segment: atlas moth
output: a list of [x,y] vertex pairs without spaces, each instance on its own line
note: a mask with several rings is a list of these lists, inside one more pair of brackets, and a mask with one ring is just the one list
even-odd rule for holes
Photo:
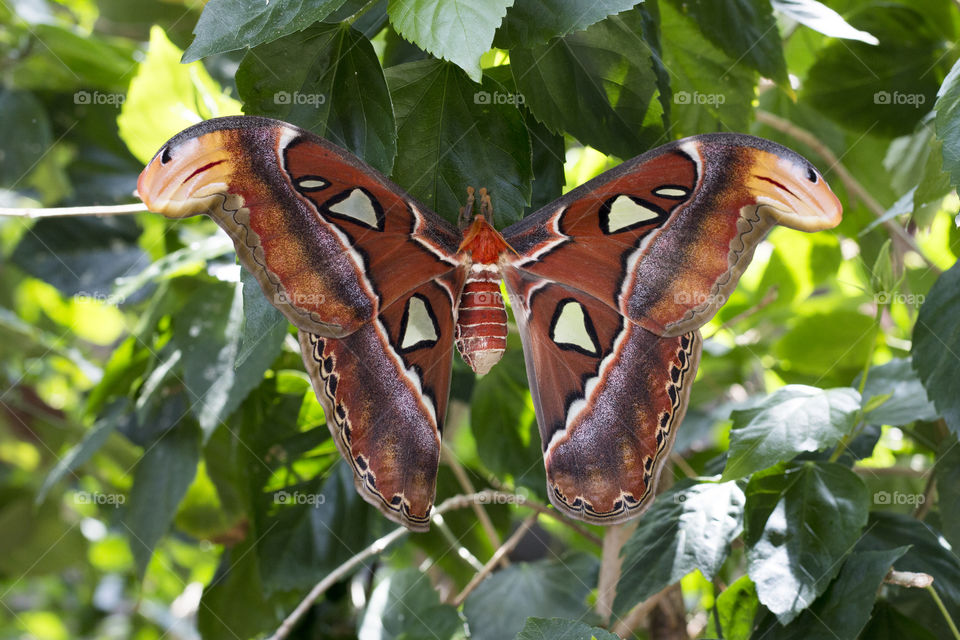
[[700,327],[710,320],[736,285],[760,241],[775,224],[809,232],[835,227],[841,219],[841,205],[814,166],[793,151],[761,138],[729,133],[698,135],[661,146],[611,169],[500,232],[491,225],[491,194],[471,191],[458,229],[352,154],[313,134],[286,123],[259,117],[228,117],[206,121],[181,132],[160,149],[139,177],[138,193],[150,210],[175,219],[206,213],[232,237],[240,262],[254,275],[267,297],[297,329],[304,363],[339,450],[352,467],[359,492],[388,517],[416,531],[429,528],[455,347],[475,372],[484,373],[496,364],[506,347],[507,319],[499,282],[504,282],[519,330],[543,449],[548,494],[555,507],[568,516],[598,524],[616,523],[639,515],[651,502],[661,470],[684,415],[701,353]]

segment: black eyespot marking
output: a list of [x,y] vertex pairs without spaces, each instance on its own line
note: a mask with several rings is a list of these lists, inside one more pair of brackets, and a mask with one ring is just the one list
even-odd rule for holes
[[808,167],[807,172],[807,179],[812,183],[816,184],[818,181],[818,177],[816,171],[812,167]]
[[160,161],[161,165],[167,164],[171,159],[169,144],[163,148],[160,157]]

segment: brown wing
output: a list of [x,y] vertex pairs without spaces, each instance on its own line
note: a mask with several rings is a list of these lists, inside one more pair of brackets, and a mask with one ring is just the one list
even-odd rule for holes
[[377,171],[328,141],[288,124],[264,118],[230,117],[207,121],[178,134],[162,148],[140,176],[137,192],[151,210],[176,218],[207,213],[231,236],[242,264],[255,275],[268,299],[298,328],[329,337],[347,336],[413,288],[461,266],[455,255],[460,236],[451,225],[426,209]]
[[699,359],[701,340],[697,331],[670,338],[660,337],[624,318],[606,304],[583,293],[515,271],[507,276],[506,282],[522,338],[528,374],[543,445],[549,495],[555,506],[575,518],[606,525],[636,516],[647,507],[678,426],[684,414]]
[[503,232],[505,238],[518,253],[505,259],[507,265],[531,275],[567,285],[593,296],[635,322],[660,335],[675,336],[699,327],[709,320],[734,289],[757,244],[775,223],[810,232],[839,224],[840,204],[811,164],[788,149],[762,139],[735,134],[709,134],[666,145],[627,162],[589,182]]
[[452,365],[453,325],[453,301],[464,283],[455,280],[427,282],[387,307],[380,316],[343,339],[325,338],[302,330],[299,335],[305,366],[326,414],[328,425],[341,453],[354,469],[356,486],[363,497],[390,518],[414,530],[427,530],[434,498],[443,420],[446,409]]

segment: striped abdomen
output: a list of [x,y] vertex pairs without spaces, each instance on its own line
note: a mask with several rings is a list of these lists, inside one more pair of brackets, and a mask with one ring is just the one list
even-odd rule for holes
[[507,325],[507,317],[499,285],[501,277],[497,264],[481,264],[475,263],[471,267],[460,301],[455,338],[457,347],[465,362],[478,374],[485,374],[499,361],[506,347]]

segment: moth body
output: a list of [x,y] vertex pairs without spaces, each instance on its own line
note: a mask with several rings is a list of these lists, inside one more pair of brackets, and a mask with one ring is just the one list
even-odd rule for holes
[[509,249],[509,245],[481,214],[477,216],[465,231],[460,251],[468,253],[472,261],[458,307],[455,340],[457,348],[465,362],[478,374],[485,374],[500,360],[506,348],[507,328],[507,316],[500,288],[501,273],[498,264],[500,254]]

